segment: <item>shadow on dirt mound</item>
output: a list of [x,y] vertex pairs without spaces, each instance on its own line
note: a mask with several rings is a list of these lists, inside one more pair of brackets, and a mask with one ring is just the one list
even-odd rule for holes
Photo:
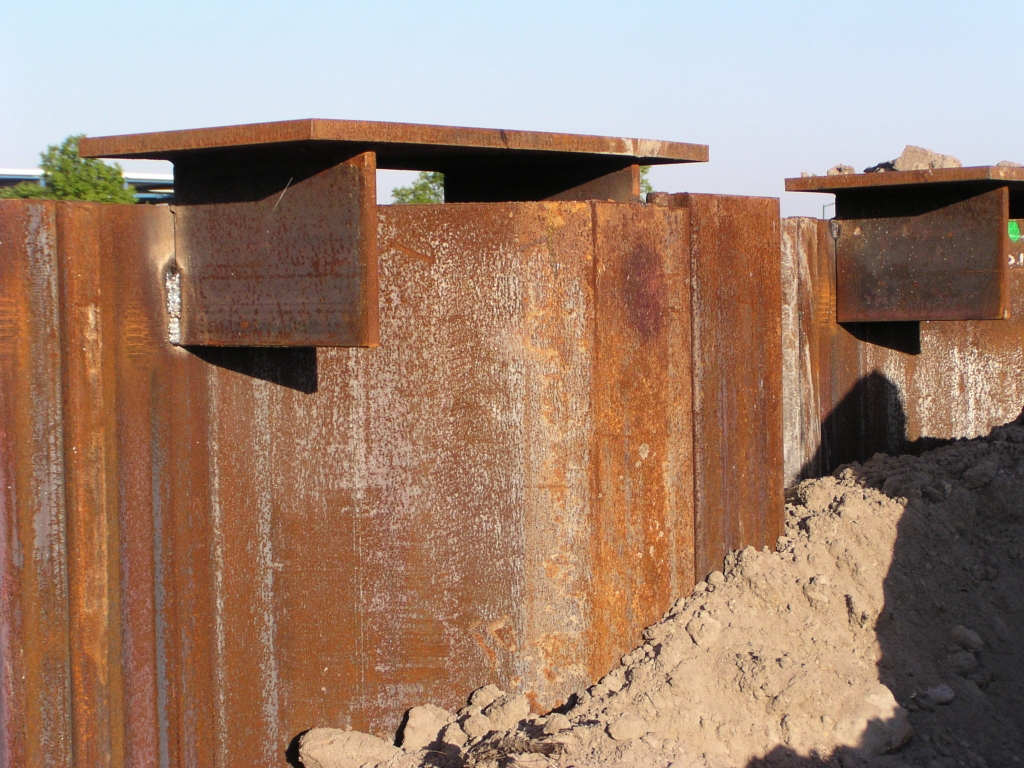
[[[870,723],[859,749],[842,749],[827,757],[802,757],[783,745],[748,766],[878,766],[938,768],[1024,765],[1024,412],[1012,423],[996,428],[984,439],[955,441],[924,439],[911,442],[906,437],[906,419],[895,384],[877,372],[861,381],[822,426],[822,449],[804,468],[806,476],[817,476],[851,461],[867,461],[851,468],[859,483],[906,502],[884,588],[885,604],[874,625],[882,655],[878,664],[879,678],[907,711],[914,735],[903,748],[890,755],[877,755],[875,731],[884,730],[886,723]],[[903,453],[870,459],[875,452]]]

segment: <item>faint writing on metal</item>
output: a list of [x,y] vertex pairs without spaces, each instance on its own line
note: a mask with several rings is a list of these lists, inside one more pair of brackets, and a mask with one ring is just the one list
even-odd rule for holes
[[18,306],[13,299],[0,299],[0,339],[15,339],[19,336]]

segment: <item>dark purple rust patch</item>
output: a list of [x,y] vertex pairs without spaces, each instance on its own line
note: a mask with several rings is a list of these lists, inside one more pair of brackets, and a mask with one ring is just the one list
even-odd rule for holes
[[660,256],[648,242],[638,241],[630,248],[624,266],[622,282],[625,305],[626,319],[644,342],[660,337],[664,327],[664,312],[666,292],[665,277]]

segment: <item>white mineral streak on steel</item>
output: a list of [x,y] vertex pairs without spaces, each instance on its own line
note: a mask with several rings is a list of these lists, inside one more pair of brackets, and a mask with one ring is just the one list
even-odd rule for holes
[[922,349],[911,390],[907,392],[907,400],[915,404],[908,420],[912,438],[918,436],[941,437],[977,437],[988,433],[991,428],[1016,418],[1024,401],[1024,382],[1019,372],[1024,368],[1024,354],[1019,346],[985,344],[983,339],[975,339],[969,344],[957,343],[929,331],[929,324],[923,323],[921,337]]
[[276,646],[275,588],[275,570],[281,566],[274,561],[273,532],[273,516],[275,497],[274,479],[275,475],[274,449],[281,413],[280,385],[254,378],[252,382],[254,405],[252,440],[254,444],[252,491],[255,499],[257,555],[255,559],[256,572],[254,583],[258,603],[254,608],[257,613],[259,648],[254,650],[259,654],[262,714],[265,721],[261,732],[264,737],[263,748],[267,766],[279,758],[279,746],[276,741],[279,730],[279,685]]
[[209,441],[210,501],[214,559],[214,626],[216,649],[214,664],[217,696],[216,711],[216,735],[217,741],[216,764],[222,768],[228,768],[229,748],[227,699],[228,683],[226,672],[227,656],[225,624],[224,577],[225,565],[225,541],[223,527],[223,511],[221,499],[220,448],[219,422],[218,415],[221,411],[221,376],[211,374],[208,378],[209,404]]
[[[62,390],[63,384],[59,354],[52,353],[61,348],[59,278],[55,210],[48,204],[35,204],[29,210],[25,246],[28,262],[29,298],[32,314],[38,321],[36,328],[43,333],[31,335],[30,413],[33,450],[32,473],[34,544],[31,555],[39,584],[53,590],[54,606],[67,607],[68,588],[63,426]],[[68,754],[68,746],[50,741],[70,732],[70,669],[62,677],[59,689],[47,691],[41,735],[43,753],[55,756]],[[58,677],[48,675],[51,685]]]
[[[522,642],[520,619],[513,614],[523,579],[515,564],[521,544],[521,471],[523,360],[515,351],[522,343],[520,260],[511,232],[510,206],[482,206],[469,217],[464,206],[382,207],[379,234],[381,249],[381,347],[356,355],[367,362],[360,374],[367,387],[366,484],[374,493],[373,504],[367,504],[362,558],[365,625],[378,648],[366,648],[367,664],[378,681],[367,689],[372,710],[428,700],[458,707],[460,698],[442,679],[466,680],[467,685],[497,682],[509,685],[517,675],[510,665],[512,646]],[[446,670],[433,682],[423,673],[433,665]]]
[[59,578],[59,590],[62,600],[66,595],[67,577],[63,554],[65,550],[63,463],[64,454],[61,397],[61,370],[50,351],[60,346],[59,291],[56,260],[55,226],[52,220],[52,209],[46,205],[32,205],[29,209],[25,246],[28,262],[30,300],[34,314],[40,321],[39,326],[45,330],[45,338],[32,337],[32,374],[29,378],[31,390],[32,443],[40,449],[33,452],[33,489],[36,496],[34,522],[34,557],[43,583],[54,583],[55,577]]
[[638,139],[633,141],[634,146],[632,151],[634,155],[641,157],[658,157],[662,156],[663,143],[657,140],[643,139]]
[[[798,341],[799,355],[799,366],[796,372],[799,403],[799,432],[798,443],[792,446],[792,450],[799,458],[798,473],[817,453],[821,445],[821,388],[815,385],[810,344],[805,331],[807,324],[801,321],[800,315],[801,307],[805,306],[811,315],[807,323],[822,323],[823,319],[817,316],[823,312],[829,318],[835,304],[830,295],[823,303],[814,297],[809,301],[802,294],[810,283],[810,249],[818,248],[817,218],[798,218],[793,220],[797,222],[796,259],[798,289],[796,318],[800,334]],[[784,443],[784,452],[789,453],[788,443]],[[799,450],[799,445],[803,445],[802,456]]]
[[[21,242],[8,244],[22,247],[24,258],[9,266],[18,271],[12,281],[0,287],[9,297],[0,310],[0,332],[3,344],[11,349],[13,359],[25,360],[30,368],[23,373],[28,392],[27,403],[14,402],[12,406],[22,409],[29,426],[28,445],[15,447],[31,456],[31,478],[23,478],[24,488],[15,488],[16,477],[0,477],[0,515],[3,519],[0,574],[34,572],[20,598],[42,597],[41,604],[21,606],[21,618],[29,631],[37,620],[56,628],[65,623],[68,598],[65,525],[63,417],[61,391],[59,292],[55,214],[53,202],[9,203],[13,221],[18,221],[17,212],[25,212]],[[60,763],[69,753],[61,735],[70,732],[70,681],[66,670],[50,666],[40,671],[49,687],[41,699],[40,721],[31,725],[40,743],[29,749]],[[24,652],[21,641],[10,634],[16,626],[0,624],[0,686],[0,727],[6,735],[21,716],[2,705],[14,702],[14,692],[17,686],[32,686],[32,681],[12,679],[11,662]],[[31,514],[32,536],[27,541],[18,533],[18,507]],[[27,317],[22,317],[23,306],[15,296],[27,293]],[[10,755],[0,750],[0,764],[7,765]],[[13,597],[4,583],[4,600]],[[40,691],[24,690],[30,697]],[[12,745],[5,740],[4,750]]]
[[803,444],[801,425],[802,398],[801,365],[802,351],[799,309],[799,283],[800,279],[799,246],[803,219],[783,219],[781,228],[782,332],[783,437],[784,453],[784,483],[787,488],[799,482],[800,472],[805,460],[800,448]]
[[[668,313],[668,377],[676,406],[668,409],[669,435],[673,436],[667,442],[667,455],[661,458],[663,483],[666,490],[665,509],[679,513],[666,515],[666,528],[662,533],[670,537],[669,541],[693,541],[692,502],[693,498],[692,471],[684,475],[683,467],[692,467],[693,459],[691,446],[693,427],[691,364],[692,358],[691,333],[692,318],[690,293],[686,281],[691,269],[689,247],[685,234],[689,232],[689,212],[685,220],[688,226],[666,252],[672,260],[666,268],[667,285],[674,287],[670,295],[677,297],[681,303],[675,304],[675,297],[669,302],[672,307]],[[670,557],[667,565],[670,575],[670,584],[678,586],[681,591],[689,590],[693,578],[691,552],[679,552],[673,544],[668,550]],[[671,227],[676,226],[683,212],[676,209],[667,217]]]
[[[895,448],[903,439],[977,437],[1019,415],[1024,395],[1024,379],[1018,374],[1024,365],[1024,352],[1019,345],[1009,344],[1001,322],[1017,323],[1016,305],[1010,321],[920,323],[920,354],[911,355],[866,342],[857,345],[861,378],[876,372],[894,384],[887,403],[888,443]],[[784,322],[792,322],[791,271],[795,259],[798,289],[796,311],[810,311],[813,317],[795,319],[802,332],[798,339],[788,333],[784,336],[785,354],[791,357],[794,343],[800,354],[799,369],[795,375],[789,358],[784,365],[785,418],[785,461],[787,485],[796,479],[794,472],[817,453],[820,443],[820,424],[822,395],[828,398],[832,380],[814,380],[811,368],[811,344],[818,340],[805,336],[808,329],[830,334],[834,320],[834,298],[829,277],[812,273],[810,263],[830,263],[817,254],[817,247],[831,247],[829,240],[817,240],[817,219],[783,219],[784,314]],[[799,429],[792,423],[799,408]]]
[[[162,448],[161,436],[155,428],[150,437],[150,488],[152,503],[153,531],[153,558],[156,661],[156,700],[158,765],[162,768],[169,768],[169,731],[167,661],[168,624],[167,617],[167,580],[169,576],[166,567],[166,558],[164,548],[165,498],[161,486],[166,476],[167,468],[166,457]],[[123,599],[126,605],[131,598],[132,583],[130,579],[122,588],[129,593]]]
[[181,302],[180,273],[175,269],[168,269],[165,275],[166,303],[168,318],[168,341],[174,345],[180,345],[181,339],[180,319],[181,315]]
[[[151,426],[149,454],[151,458],[150,476],[153,523],[153,559],[156,673],[153,682],[156,692],[157,764],[162,768],[170,768],[170,737],[171,723],[169,711],[168,644],[169,640],[167,606],[168,581],[172,578],[167,568],[166,540],[164,535],[167,505],[170,499],[165,491],[169,457],[164,449],[168,436],[161,420],[154,417]],[[144,251],[151,263],[153,276],[158,280],[167,274],[164,266],[173,256],[173,217],[168,209],[164,209],[159,217],[153,217],[144,231]],[[138,591],[126,570],[129,580],[121,587],[127,594],[123,599],[126,606],[130,600],[139,598]],[[139,344],[149,351],[152,340],[144,333]],[[146,321],[142,318],[138,326],[143,327]],[[154,212],[160,210],[153,206]]]

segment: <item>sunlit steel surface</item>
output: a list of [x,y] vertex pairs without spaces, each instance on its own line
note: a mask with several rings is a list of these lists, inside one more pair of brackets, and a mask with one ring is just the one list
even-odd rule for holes
[[407,707],[427,701],[455,708],[467,691],[489,682],[528,693],[537,708],[548,708],[592,681],[639,641],[639,632],[735,547],[770,545],[781,531],[781,404],[777,201],[692,195],[654,205],[596,202],[546,202],[378,208],[380,346],[376,348],[179,347],[170,343],[167,270],[175,261],[175,218],[171,208],[29,201],[0,201],[0,358],[0,444],[4,669],[2,743],[10,765],[281,765],[289,742],[303,729],[322,724],[392,733]]

